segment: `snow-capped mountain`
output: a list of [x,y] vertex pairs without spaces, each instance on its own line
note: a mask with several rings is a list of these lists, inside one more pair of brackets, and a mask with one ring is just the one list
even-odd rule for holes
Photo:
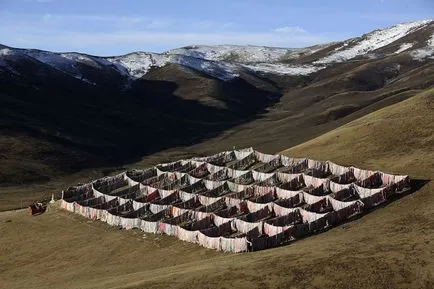
[[[13,133],[30,133],[47,141],[55,147],[64,146],[66,151],[79,149],[97,157],[96,163],[111,157],[122,161],[165,149],[184,146],[226,133],[231,134],[238,127],[256,126],[256,131],[262,133],[261,144],[296,144],[295,139],[305,140],[307,132],[319,133],[323,129],[334,128],[366,113],[412,96],[414,92],[434,86],[434,21],[416,21],[377,30],[349,40],[295,49],[249,46],[192,46],[175,49],[162,53],[136,52],[121,56],[101,57],[72,52],[60,53],[30,49],[20,49],[0,45],[0,126]],[[41,157],[51,163],[50,154]],[[246,135],[246,142],[256,136]],[[239,145],[227,142],[228,146]]]
[[208,46],[204,45],[202,46],[191,46],[174,49],[167,52],[167,54],[173,54],[184,55],[197,58],[214,61],[219,61],[243,63],[252,63],[275,62],[279,61],[286,55],[296,52],[298,49],[278,48],[272,47],[250,46],[225,45],[213,46]]
[[433,25],[431,20],[425,20],[421,21],[413,22],[403,24],[399,24],[385,29],[376,30],[359,38],[351,39],[345,42],[340,46],[333,50],[335,51],[313,63],[326,64],[336,62],[342,62],[356,57],[365,55],[376,50],[386,46],[402,38],[407,35],[420,29],[425,28],[429,25]]
[[[9,71],[15,74],[19,73],[13,67],[13,62],[18,60],[22,57],[39,61],[76,78],[92,83],[82,72],[82,66],[114,71],[123,77],[134,79],[141,78],[153,68],[163,67],[168,64],[177,64],[221,80],[228,81],[235,79],[243,72],[283,75],[308,75],[314,73],[334,64],[362,57],[376,58],[378,52],[390,46],[399,45],[394,51],[386,54],[394,55],[404,53],[416,60],[421,61],[434,57],[434,23],[431,19],[401,24],[371,32],[360,37],[347,40],[342,42],[319,45],[300,49],[229,45],[211,46],[191,46],[174,49],[163,53],[136,52],[121,56],[109,57],[100,57],[77,53],[59,53],[30,49],[18,49],[0,46],[0,69]],[[402,42],[407,37],[417,32],[424,32],[425,38],[410,42]],[[379,53],[383,58],[385,53]]]

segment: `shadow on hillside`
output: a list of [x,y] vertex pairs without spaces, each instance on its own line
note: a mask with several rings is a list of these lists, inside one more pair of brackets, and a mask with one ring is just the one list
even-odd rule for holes
[[[87,153],[91,157],[80,160],[66,157],[58,152],[58,163],[50,164],[67,173],[91,167],[95,168],[120,165],[137,161],[143,157],[169,148],[194,144],[215,136],[231,127],[251,121],[264,113],[266,108],[280,100],[281,95],[260,89],[241,79],[230,81],[222,81],[211,78],[213,85],[205,88],[205,95],[210,94],[209,98],[225,104],[221,107],[204,104],[203,99],[183,99],[175,93],[179,89],[195,91],[200,83],[200,79],[193,83],[177,83],[166,81],[141,79],[133,82],[123,83],[118,80],[112,82],[110,77],[101,80],[104,85],[96,87],[65,74],[59,73],[48,66],[42,69],[40,64],[24,63],[22,68],[16,67],[22,73],[19,77],[0,74],[0,126],[2,133],[22,133],[60,145],[70,150]],[[36,157],[44,161],[44,155]]]

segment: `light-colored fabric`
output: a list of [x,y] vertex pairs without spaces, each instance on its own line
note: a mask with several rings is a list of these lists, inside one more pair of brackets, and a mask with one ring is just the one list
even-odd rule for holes
[[348,167],[342,166],[334,163],[330,161],[327,161],[330,172],[334,175],[338,176],[346,173],[350,171],[350,168]]
[[166,205],[162,205],[154,204],[150,203],[149,206],[149,210],[153,213],[155,214],[168,208],[170,206]]
[[172,215],[175,217],[180,216],[186,213],[190,212],[190,210],[176,207],[177,206],[173,206],[171,207],[172,211]]
[[239,192],[245,190],[247,188],[252,187],[249,185],[243,185],[239,184],[229,181],[225,182],[227,183],[230,189],[231,190],[237,192]]
[[322,170],[326,171],[328,168],[328,164],[327,162],[323,162],[310,159],[308,159],[308,168],[320,170]]
[[251,154],[253,153],[249,151],[234,151],[236,159],[239,160],[243,159],[250,155]]
[[220,197],[209,197],[201,195],[198,195],[198,200],[199,198],[200,203],[206,206],[210,205],[220,200],[222,198]]
[[134,210],[138,210],[143,207],[147,205],[148,204],[139,202],[133,200],[132,202],[133,208]]
[[379,193],[383,192],[385,188],[370,189],[359,186],[355,184],[353,185],[357,193],[360,197],[361,199],[369,197],[378,193]]
[[303,179],[307,187],[312,186],[313,188],[317,188],[321,186],[323,186],[326,188],[328,187],[329,179],[327,178],[320,178],[314,177],[304,174],[303,175]]
[[274,173],[266,173],[258,172],[253,170],[252,172],[253,178],[256,182],[260,182],[265,180],[275,175]]
[[300,174],[294,174],[278,172],[276,174],[279,181],[281,181],[283,183],[289,182],[295,179],[301,178],[299,177],[302,176],[301,172]]
[[190,231],[185,229],[181,227],[178,227],[177,232],[177,237],[181,240],[187,242],[193,243],[197,243],[198,241],[198,232],[197,230],[193,231]]
[[274,203],[273,206],[273,210],[277,217],[278,216],[284,216],[299,210],[298,208],[286,208],[281,206]]
[[354,167],[350,167],[350,171],[352,171],[354,175],[357,180],[362,180],[366,179],[376,173],[375,171],[365,170]]
[[234,219],[235,218],[226,218],[219,216],[215,214],[212,214],[213,221],[214,223],[217,227],[222,225],[223,224],[230,222],[232,223]]
[[161,198],[165,198],[175,193],[177,193],[177,191],[175,190],[166,190],[160,189],[158,190],[161,197]]
[[248,248],[247,239],[248,238],[245,237],[241,238],[235,238],[235,248],[234,252],[236,253],[241,252],[246,252]]
[[245,202],[241,200],[236,198],[228,197],[224,197],[224,199],[228,207],[236,206],[243,202]]
[[276,192],[276,195],[278,199],[288,199],[296,196],[303,193],[303,191],[293,191],[282,189],[278,187],[275,188]]
[[[209,157],[188,159],[158,165],[146,171],[131,171],[111,177],[104,177],[87,184],[70,187],[62,193],[63,197],[60,203],[61,208],[93,220],[100,220],[112,226],[118,226],[128,230],[136,227],[147,233],[162,233],[177,237],[182,240],[225,252],[242,252],[275,246],[283,242],[322,230],[331,224],[336,224],[386,201],[386,197],[409,187],[410,183],[408,176],[399,176],[386,173],[342,166],[329,161],[324,162],[307,159],[288,158],[284,156],[263,154],[249,148],[241,150],[222,152]],[[286,188],[309,186],[323,190],[314,190],[311,194],[304,191],[290,191],[275,186],[280,182]],[[282,165],[287,167],[283,170],[297,172],[296,174],[277,172],[271,173],[261,173]],[[245,217],[224,218],[218,215],[220,209],[226,209],[220,214],[235,214],[250,213]],[[181,224],[188,220],[194,220],[194,229],[205,228],[202,230],[186,230]],[[315,177],[316,171],[333,174],[332,180]],[[259,164],[258,171],[236,169],[246,167],[258,161],[264,164]],[[226,234],[236,232],[247,235],[240,238],[226,238]],[[209,206],[206,212],[184,208],[197,206]],[[210,160],[220,164],[232,162],[231,168],[209,164]],[[325,206],[332,212],[321,214],[312,211],[323,211],[322,207],[318,210],[317,205]],[[157,198],[169,198],[163,201],[174,205],[160,205]],[[219,173],[202,179],[192,175],[196,168],[195,176]],[[110,195],[115,190],[123,192],[119,197]],[[307,175],[306,168],[314,169],[313,176]],[[222,197],[214,197],[228,190],[233,191]],[[248,181],[254,183],[247,185],[242,185],[235,182]],[[353,201],[341,201],[349,197],[359,197]],[[299,199],[309,205],[302,209]],[[227,181],[214,181],[228,177],[234,179]],[[353,174],[357,181],[349,184],[338,184],[353,181]],[[137,218],[139,214],[151,222]],[[117,216],[124,211],[128,217]],[[320,196],[312,195],[329,193],[333,194]],[[258,238],[263,233],[269,237]],[[244,220],[268,220],[250,222]],[[171,188],[185,188],[178,191]],[[216,226],[210,228],[211,222]],[[142,180],[140,184],[134,180]],[[217,188],[216,192],[208,192]],[[169,217],[169,221],[161,221]]]
[[310,223],[325,217],[328,213],[321,214],[308,211],[301,208],[299,208],[300,213],[302,217],[304,223],[305,222]]
[[269,224],[265,222],[264,223],[264,233],[268,235],[269,236],[274,236],[284,232],[284,231],[293,226],[276,226]]
[[356,201],[352,201],[344,202],[336,200],[333,198],[329,196],[327,196],[328,201],[333,208],[333,210],[338,211],[348,207],[356,204],[360,204],[361,205],[359,200]]
[[255,195],[258,196],[262,196],[268,194],[275,194],[275,189],[274,187],[260,186],[253,186],[253,190]]
[[270,161],[277,159],[275,158],[279,158],[279,155],[274,155],[266,154],[256,151],[254,151],[255,157],[261,162],[265,163],[272,162]]
[[353,185],[351,184],[339,184],[335,182],[331,181],[329,181],[329,188],[331,192],[335,193],[343,190],[348,189]]
[[197,234],[198,239],[198,243],[202,246],[206,248],[218,250],[220,250],[220,237],[209,237],[199,231]]
[[325,199],[327,197],[323,196],[315,196],[310,194],[306,192],[303,192],[303,198],[304,202],[310,205],[316,203]]
[[207,180],[203,180],[205,185],[209,190],[214,189],[224,184],[226,182],[222,181],[215,181]]
[[156,234],[158,230],[158,222],[153,222],[142,220],[141,219],[140,228],[143,232]]
[[266,207],[268,207],[271,211],[273,207],[273,203],[272,202],[266,203],[256,203],[249,200],[246,201],[246,202],[249,212],[255,212],[265,208]]
[[262,233],[263,222],[253,222],[255,223],[247,222],[239,219],[235,219],[233,220],[236,230],[242,233],[246,233],[256,228],[259,230],[260,234]]
[[212,174],[213,174],[225,168],[225,167],[215,165],[208,163],[207,164],[207,168],[211,175]]
[[194,218],[197,220],[201,220],[210,216],[212,214],[207,212],[194,211],[193,214]]
[[120,224],[123,229],[129,230],[136,227],[136,219],[134,218],[128,218],[120,217]]
[[135,181],[130,178],[125,174],[124,175],[124,179],[127,180],[128,184],[128,186],[129,186],[131,187],[136,185],[139,184],[139,183]]

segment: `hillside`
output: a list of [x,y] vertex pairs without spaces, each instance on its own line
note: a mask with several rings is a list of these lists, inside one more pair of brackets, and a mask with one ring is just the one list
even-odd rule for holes
[[432,20],[401,24],[368,33],[357,38],[300,49],[275,48],[250,46],[192,46],[177,49],[160,54],[137,52],[122,56],[101,57],[75,53],[57,53],[0,46],[0,188],[0,209],[15,208],[32,200],[61,190],[63,184],[76,182],[91,175],[104,175],[123,166],[144,166],[177,158],[181,155],[204,155],[231,148],[252,146],[264,152],[275,152],[303,142],[388,105],[401,101],[434,85],[433,35],[434,25]]
[[[167,236],[143,235],[135,231],[119,231],[98,222],[93,222],[54,208],[49,212],[38,217],[28,217],[24,211],[0,213],[0,228],[5,234],[0,235],[0,261],[4,287],[21,288],[32,284],[32,288],[60,287],[69,288],[230,288],[235,286],[241,288],[432,288],[434,267],[434,218],[433,182],[415,181],[413,185],[416,191],[349,223],[334,228],[324,233],[301,240],[287,246],[253,253],[231,255],[219,253],[182,242]],[[355,165],[364,168],[380,169],[392,173],[405,173],[417,179],[432,179],[434,175],[433,134],[434,89],[428,89],[405,100],[362,117],[314,139],[285,151],[289,156],[302,156],[331,160],[338,163]]]
[[411,174],[414,178],[429,179],[434,179],[434,133],[434,89],[429,89],[411,98],[392,106],[387,107],[360,118],[321,136],[284,151],[283,154],[290,155],[294,157],[308,157],[321,160],[332,159],[337,162],[346,165],[357,164],[369,169],[382,169],[404,174]]

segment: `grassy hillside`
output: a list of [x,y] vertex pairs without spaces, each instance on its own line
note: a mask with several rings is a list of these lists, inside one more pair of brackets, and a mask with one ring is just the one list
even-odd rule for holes
[[283,154],[294,156],[302,156],[324,160],[329,159],[339,163],[350,165],[357,165],[361,167],[376,169],[403,174],[410,174],[415,177],[434,179],[434,89],[430,89],[411,98],[394,105],[384,108],[360,118],[319,137],[287,150]]
[[[49,287],[78,288],[299,288],[432,288],[434,283],[434,187],[432,183],[426,184],[415,193],[405,196],[354,221],[334,228],[324,233],[301,240],[287,246],[253,253],[232,255],[219,253],[182,242],[167,236],[144,235],[136,231],[119,231],[99,222],[95,222],[55,209],[38,217],[30,217],[23,211],[0,213],[0,275],[5,288],[45,288]],[[364,168],[380,169],[388,172],[408,174],[415,177],[432,179],[434,175],[433,134],[434,88],[406,100],[367,115],[328,133],[284,152],[289,155],[326,159],[345,164],[351,164]]]

